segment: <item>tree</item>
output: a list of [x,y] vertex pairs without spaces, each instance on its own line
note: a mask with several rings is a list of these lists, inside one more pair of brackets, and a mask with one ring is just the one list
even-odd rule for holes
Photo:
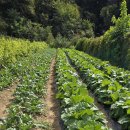
[[[112,24],[111,20],[114,14],[116,17],[119,16],[119,12],[120,14],[117,4],[111,4],[113,5],[108,5],[103,7],[100,12],[100,15],[103,19],[104,25],[103,23],[104,27],[103,25],[104,31],[108,29],[109,29],[109,28]],[[103,32],[103,29],[102,30]]]
[[60,32],[62,35],[67,37],[70,38],[73,36],[77,27],[78,22],[80,18],[80,13],[76,4],[72,4],[61,1],[57,0],[59,1],[54,2],[54,6],[56,10],[56,12],[53,18],[53,22],[52,23],[54,30],[55,34],[56,32]]
[[[104,57],[106,57],[106,59],[110,59],[116,63],[116,65],[119,64],[121,65],[124,64],[125,59],[127,50],[126,46],[127,46],[124,41],[125,41],[126,34],[130,32],[130,15],[127,14],[127,7],[126,0],[123,0],[121,6],[120,11],[121,9],[120,17],[116,19],[115,16],[112,18],[112,22],[116,25],[111,27],[110,28],[105,34],[103,40],[103,44],[104,44],[102,48]],[[107,49],[104,49],[105,48]]]

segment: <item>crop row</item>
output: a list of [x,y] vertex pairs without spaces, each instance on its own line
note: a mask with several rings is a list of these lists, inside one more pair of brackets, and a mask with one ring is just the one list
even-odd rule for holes
[[[69,50],[66,51],[73,64],[76,66],[77,70],[81,73],[81,77],[83,78],[85,82],[88,86],[88,89],[92,91],[95,95],[97,97],[98,101],[110,107],[110,112],[113,118],[118,121],[118,123],[122,125],[122,130],[129,130],[130,128],[130,90],[129,92],[128,88],[124,87],[112,77],[111,76],[96,68],[95,67],[91,62],[83,57],[85,55],[86,57],[86,54],[83,54],[82,52],[82,57],[80,54],[76,54],[75,51]],[[101,65],[98,62],[99,66]],[[77,53],[79,53],[78,50]],[[96,63],[96,60],[95,61]]]
[[[37,127],[37,125],[33,119],[37,114],[41,114],[44,108],[44,104],[43,103],[40,99],[46,94],[46,90],[45,85],[48,78],[49,71],[49,67],[51,62],[52,57],[55,55],[55,50],[51,50],[53,49],[49,50],[46,50],[39,52],[36,53],[31,57],[26,58],[26,60],[24,59],[23,63],[15,64],[16,69],[15,67],[14,73],[18,75],[19,77],[19,83],[14,94],[14,98],[15,97],[10,107],[9,107],[7,119],[6,119],[1,123],[0,128],[2,130],[8,130],[12,129],[21,130],[29,130],[34,127]],[[42,124],[38,124],[39,127],[43,127]]]
[[83,60],[86,60],[91,63],[94,67],[100,70],[101,70],[112,78],[117,81],[122,85],[125,87],[129,88],[130,91],[130,71],[127,71],[122,68],[119,68],[115,66],[111,66],[111,64],[107,61],[103,61],[99,59],[96,58],[84,53],[79,51],[75,51],[76,54],[81,56],[85,59]]
[[57,97],[60,101],[61,111],[61,117],[64,123],[65,127],[66,130],[107,130],[109,129],[106,124],[107,124],[105,117],[101,111],[95,106],[93,98],[89,96],[86,85],[81,82],[77,73],[76,74],[76,70],[72,67],[71,66],[68,61],[65,54],[62,50],[59,50],[58,52],[56,68],[56,78],[58,90]]
[[30,53],[35,52],[38,50],[42,50],[42,49],[47,47],[47,45],[43,42],[30,42],[29,40],[25,40],[19,39],[8,37],[0,36],[0,68],[1,68],[8,65],[10,63],[15,63],[19,58],[20,57],[24,57],[29,55]]
[[25,60],[32,55],[38,51],[42,51],[46,48],[46,44],[41,43],[37,42],[33,42],[31,43],[27,40],[23,40],[10,38],[0,37],[0,91],[7,87],[8,87],[16,80],[17,76],[15,74],[16,70],[14,69],[20,69],[17,67],[21,65],[19,64],[24,64],[24,60]]

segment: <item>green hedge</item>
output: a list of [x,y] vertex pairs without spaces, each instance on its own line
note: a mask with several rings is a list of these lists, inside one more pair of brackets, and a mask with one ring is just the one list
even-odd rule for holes
[[98,37],[96,38],[83,38],[79,39],[76,45],[76,49],[82,51],[83,51],[90,54],[94,56],[100,57],[100,53],[102,53],[100,51],[102,43],[103,37]]
[[91,55],[95,56],[104,60],[108,60],[114,65],[128,69],[130,69],[130,34],[129,35],[128,33],[124,39],[118,38],[113,39],[108,41],[109,40],[105,39],[105,36],[103,36],[95,38],[89,38],[91,39],[86,38],[82,38],[77,41],[76,48],[78,50],[83,51]]

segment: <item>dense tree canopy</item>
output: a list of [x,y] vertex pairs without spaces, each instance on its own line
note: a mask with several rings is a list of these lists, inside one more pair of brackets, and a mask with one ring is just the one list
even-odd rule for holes
[[[50,35],[50,33],[53,37],[57,37],[59,34],[64,37],[70,39],[77,36],[78,37],[92,37],[95,35],[100,35],[104,33],[112,24],[111,19],[114,14],[117,18],[118,17],[120,13],[120,9],[119,9],[121,1],[119,0],[64,0],[12,0],[1,0],[0,3],[0,33],[9,35],[19,37],[27,38],[31,40],[47,40]],[[128,4],[130,7],[130,1],[128,0],[127,1]],[[129,6],[129,10],[130,12],[130,8]]]

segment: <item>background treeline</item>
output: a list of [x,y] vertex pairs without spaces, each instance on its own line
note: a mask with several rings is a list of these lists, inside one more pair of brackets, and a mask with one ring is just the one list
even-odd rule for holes
[[128,14],[127,13],[127,9],[126,2],[127,1],[123,0],[120,10],[121,10],[120,15],[121,16],[116,19],[115,15],[112,19],[112,23],[113,21],[114,26],[111,26],[110,29],[105,32],[102,36],[94,38],[82,38],[78,40],[75,44],[76,44],[76,49],[81,50],[88,53],[92,55],[100,58],[104,60],[109,60],[112,64],[129,69],[130,69],[130,15]]
[[46,41],[51,44],[55,37],[57,42],[58,40],[58,45],[63,46],[61,45],[60,44],[60,40],[63,36],[63,41],[69,41],[66,39],[70,39],[78,35],[84,37],[90,37],[94,36],[93,27],[93,23],[92,23],[88,20],[81,17],[80,7],[74,2],[69,1],[65,0],[12,0],[1,0],[0,3],[0,33],[17,37],[30,39],[31,40],[37,40]]
[[[127,4],[127,8],[126,5],[125,0],[12,0],[0,0],[0,34],[5,35],[21,38],[25,38],[34,41],[45,41],[52,47],[74,47],[76,44],[76,49],[82,50],[88,53],[101,58],[105,60],[110,60],[112,64],[118,65],[122,67],[129,68],[130,60],[130,51],[129,47],[130,43],[130,22],[128,13],[130,13],[130,0],[126,0]],[[125,1],[122,5],[121,10],[120,9],[121,1]],[[112,21],[113,14],[115,17]]]
[[[86,38],[97,36],[103,34],[112,24],[111,19],[114,14],[117,18],[119,16],[120,12],[119,8],[120,6],[121,1],[119,0],[64,0],[12,0],[0,0],[0,34],[4,34],[17,37],[30,39],[31,40],[46,41],[51,44],[57,44],[56,46],[62,47],[63,46],[68,46],[70,45],[70,41],[73,40],[83,37],[88,37]],[[128,0],[128,5],[130,5],[130,3]]]

